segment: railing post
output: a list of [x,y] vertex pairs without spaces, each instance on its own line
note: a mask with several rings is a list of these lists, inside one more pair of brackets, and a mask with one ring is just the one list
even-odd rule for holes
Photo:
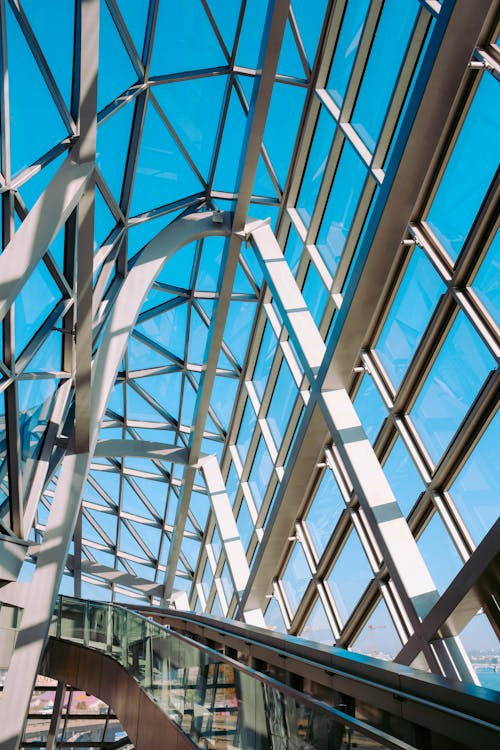
[[112,605],[108,603],[107,609],[106,632],[106,649],[107,653],[112,653],[113,641],[113,612]]
[[83,633],[83,643],[86,647],[89,645],[90,633],[89,609],[89,602],[85,600],[84,606],[84,610]]
[[128,617],[128,613],[124,611],[124,616],[122,620],[123,626],[123,631],[120,639],[122,650],[122,666],[128,669],[128,622],[127,624]]
[[144,686],[147,690],[151,689],[153,682],[153,666],[152,643],[153,636],[150,622],[148,621],[146,624],[146,644],[145,667],[145,676],[144,678],[145,682]]

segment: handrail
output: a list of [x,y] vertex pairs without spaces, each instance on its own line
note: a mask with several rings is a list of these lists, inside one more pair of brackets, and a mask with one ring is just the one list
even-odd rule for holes
[[279,667],[283,667],[283,658],[286,657],[286,668],[290,673],[300,675],[336,691],[378,706],[382,709],[409,719],[414,723],[442,733],[458,741],[469,741],[471,747],[484,748],[494,735],[500,744],[500,693],[487,688],[453,681],[402,665],[390,663],[337,648],[331,648],[312,643],[296,637],[277,633],[243,623],[207,615],[153,608],[139,607],[138,612],[166,620],[171,628],[178,628],[227,647],[237,646],[239,652]]
[[[340,745],[344,731],[372,740],[391,750],[416,750],[415,746],[385,732],[341,710],[294,689],[211,648],[139,614],[114,604],[91,602],[60,596],[51,628],[51,635],[103,651],[120,662],[194,742],[206,742],[207,734],[200,731],[200,722],[196,725],[194,709],[189,730],[185,723],[186,713],[179,710],[185,704],[187,691],[197,690],[200,694],[198,708],[203,715],[203,693],[208,692],[207,673],[212,665],[218,673],[220,669],[233,679],[224,688],[237,697],[232,713],[237,715],[237,721],[231,721],[232,726],[240,725],[240,737],[244,745],[233,744],[234,747],[249,747],[248,737],[263,732],[288,738],[293,731],[297,742],[303,740],[306,732],[324,735],[335,731]],[[200,684],[184,683],[184,694],[179,689],[178,670],[196,671],[196,678],[201,678]],[[161,685],[155,678],[155,674],[161,673]],[[321,741],[319,735],[308,738],[313,741]],[[250,722],[250,704],[255,725]],[[309,746],[321,748],[322,743]],[[258,747],[268,747],[261,742]],[[215,690],[219,689],[217,679]]]

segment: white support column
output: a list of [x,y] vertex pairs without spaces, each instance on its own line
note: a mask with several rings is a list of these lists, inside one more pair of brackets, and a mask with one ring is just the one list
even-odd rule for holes
[[[226,557],[229,570],[238,597],[245,588],[249,577],[249,567],[224,482],[216,456],[209,456],[198,462],[206,482],[212,508]],[[265,627],[265,622],[261,610],[253,613],[253,623]]]
[[265,275],[266,282],[278,303],[283,319],[287,321],[287,331],[294,345],[301,353],[301,363],[312,384],[323,361],[325,350],[325,345],[301,292],[269,224],[265,221],[256,227],[251,223],[246,226],[245,232],[251,235],[252,243]]
[[405,603],[414,628],[418,630],[421,621],[438,600],[438,594],[429,571],[398,505],[371,444],[367,438],[355,409],[345,389],[315,392],[314,378],[325,352],[325,346],[307,309],[306,304],[270,227],[262,224],[257,228],[251,228],[252,244],[274,298],[289,334],[293,341],[305,372],[311,377],[312,397],[316,399],[330,433],[343,461],[361,506],[367,515],[389,571]]

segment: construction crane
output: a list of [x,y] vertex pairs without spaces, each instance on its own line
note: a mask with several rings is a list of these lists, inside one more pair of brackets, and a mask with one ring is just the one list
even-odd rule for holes
[[375,656],[376,654],[374,632],[377,629],[384,629],[387,627],[384,625],[374,625],[370,624],[367,626],[370,633],[370,656]]

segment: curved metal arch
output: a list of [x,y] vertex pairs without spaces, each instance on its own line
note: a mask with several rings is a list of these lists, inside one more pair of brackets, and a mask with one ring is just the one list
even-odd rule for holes
[[[63,461],[43,541],[39,548],[29,594],[30,606],[25,611],[3,690],[2,707],[4,716],[19,720],[19,706],[28,706],[42,651],[47,635],[56,599],[79,510],[83,490],[97,442],[98,433],[128,340],[149,290],[166,263],[178,250],[193,241],[210,236],[231,236],[231,213],[224,214],[222,222],[213,222],[213,212],[189,215],[175,221],[164,229],[145,246],[123,284],[106,323],[92,371],[90,419],[89,452],[73,453],[71,444]],[[14,729],[18,736],[22,726],[10,727],[8,722],[4,729],[6,739]],[[15,680],[18,674],[23,674],[23,681]]]

